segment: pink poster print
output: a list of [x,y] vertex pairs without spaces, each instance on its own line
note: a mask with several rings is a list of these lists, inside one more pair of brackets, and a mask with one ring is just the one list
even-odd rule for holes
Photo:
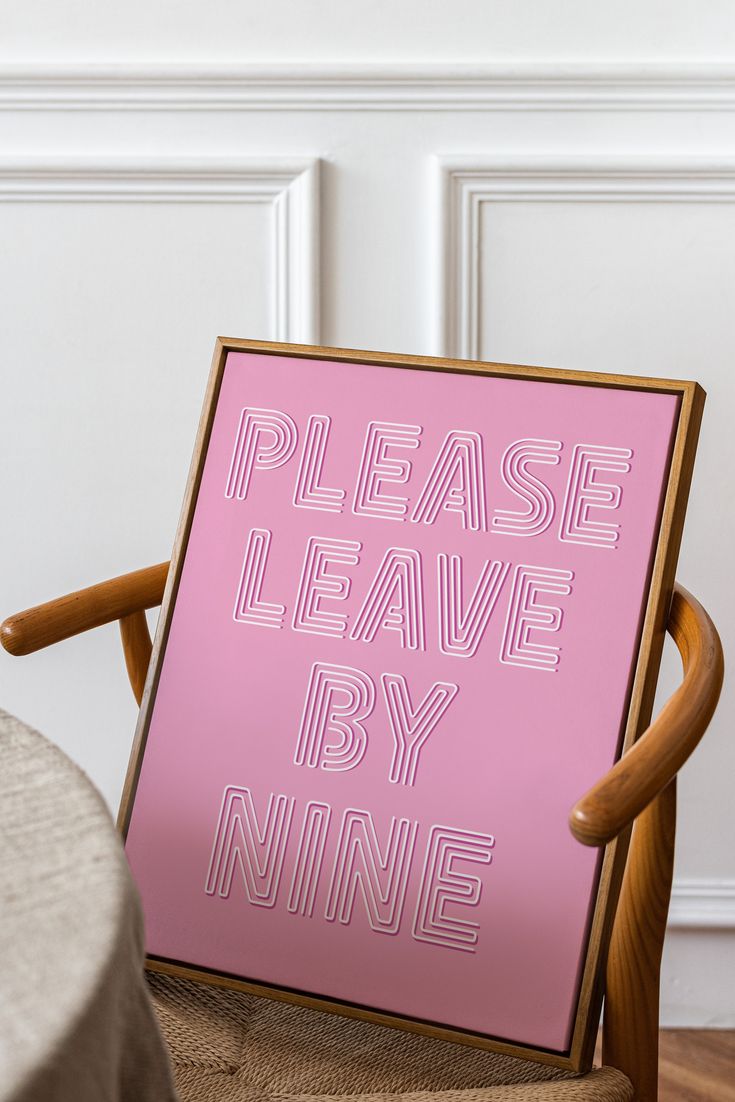
[[143,898],[150,954],[281,987],[559,1052],[568,1050],[599,869],[599,853],[575,842],[566,823],[571,806],[616,759],[627,708],[678,411],[676,394],[229,351],[223,373],[127,836],[127,853]]

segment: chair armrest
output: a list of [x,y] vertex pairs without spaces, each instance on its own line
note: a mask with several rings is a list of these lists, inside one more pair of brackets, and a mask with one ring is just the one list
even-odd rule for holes
[[26,655],[85,631],[161,604],[170,563],[165,562],[111,579],[34,607],[7,618],[0,626],[0,641],[5,649],[13,655]]
[[[724,663],[721,643],[714,624],[699,602],[684,589],[676,585],[667,627],[681,654],[685,679],[649,728],[604,777],[577,802],[570,816],[571,833],[583,844],[600,847],[615,838],[669,784],[695,748],[709,724],[718,701],[724,674]],[[122,620],[161,603],[170,564],[165,562],[91,586],[9,617],[0,627],[0,642],[10,654],[25,655],[82,632],[116,620]],[[129,670],[139,700],[145,671],[134,674]]]
[[571,812],[570,825],[574,837],[587,846],[602,846],[620,834],[674,778],[702,737],[711,719],[718,701],[724,674],[724,661],[721,643],[715,626],[700,603],[682,587],[676,585],[667,627],[680,651],[685,678],[652,724],[603,778],[580,799]]

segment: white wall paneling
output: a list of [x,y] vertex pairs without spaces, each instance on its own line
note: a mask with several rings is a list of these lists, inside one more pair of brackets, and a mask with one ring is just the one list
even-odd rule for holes
[[662,968],[661,999],[661,1020],[666,1026],[674,1028],[702,1027],[733,1028],[732,978],[735,973],[735,878],[676,877],[673,886]]
[[473,358],[481,358],[483,313],[481,295],[484,258],[482,236],[484,215],[492,219],[492,207],[498,204],[589,204],[732,203],[735,199],[735,160],[703,163],[695,156],[678,161],[627,159],[591,160],[580,158],[561,160],[532,156],[525,160],[514,160],[512,156],[484,158],[455,156],[437,158],[438,186],[435,317],[437,354]]
[[[314,158],[105,154],[0,158],[0,255],[3,439],[2,507],[17,537],[19,554],[3,558],[3,613],[19,607],[169,555],[215,335],[228,331],[303,342],[318,340],[318,163]],[[116,632],[112,628],[64,647],[3,669],[1,703],[48,732],[91,773],[113,807],[117,802],[134,719],[121,671]]]
[[680,878],[673,887],[669,918],[670,929],[689,930],[735,930],[735,878],[727,879],[723,878],[714,880],[691,878],[684,879]]
[[[0,159],[0,202],[39,203],[248,204],[263,205],[268,222],[270,283],[269,330],[272,340],[314,342],[318,341],[319,312],[318,247],[319,237],[318,160],[310,159],[263,162],[235,157],[221,163],[193,157],[188,160],[111,158],[105,159],[56,159],[24,163],[13,159]],[[211,256],[211,263],[217,265],[217,255]]]
[[[725,437],[729,406],[721,407],[723,378],[713,362],[728,344],[723,292],[735,278],[735,265],[728,260],[735,230],[735,159],[726,157],[549,156],[529,155],[440,155],[435,162],[435,347],[438,354],[538,363],[537,349],[548,348],[547,363],[589,363],[588,338],[600,344],[597,367],[701,378],[710,393],[690,517],[679,576],[687,579],[694,564],[693,543],[715,571],[726,568],[729,550],[713,541],[703,498],[719,493],[725,501],[731,494],[732,469]],[[691,974],[699,944],[718,931],[718,953],[732,964],[735,926],[735,876],[676,878],[669,925],[678,932],[674,949]],[[693,812],[687,799],[683,800],[680,839],[688,868],[695,866],[702,851],[692,837]],[[712,595],[727,649],[732,630],[730,603]],[[669,654],[663,673],[658,703],[676,684],[677,672]],[[710,1021],[733,1020],[722,991]],[[665,995],[673,1000],[691,997],[691,985],[667,985]],[[721,730],[731,703],[727,689],[714,731]],[[705,793],[698,800],[700,823],[712,814]],[[671,1009],[671,1022],[687,1021],[679,1006]],[[692,775],[685,770],[682,789],[689,796]],[[712,750],[706,739],[701,754]]]
[[731,111],[735,105],[735,67],[728,63],[701,65],[587,65],[576,62],[561,67],[532,64],[406,64],[306,65],[252,64],[245,66],[95,64],[51,66],[5,66],[0,72],[0,110],[89,111],[419,111],[539,111],[543,112],[590,111]]
[[[96,25],[76,23],[74,51],[65,25],[42,47],[19,26],[42,0],[11,1],[0,51],[0,357],[2,411],[0,503],[11,537],[0,541],[0,616],[68,590],[166,557],[170,549],[215,334],[277,339],[699,378],[710,393],[678,576],[716,614],[728,653],[735,653],[735,595],[731,574],[735,383],[731,352],[735,294],[735,51],[720,32],[733,8],[719,0],[709,28],[699,5],[683,33],[685,0],[669,5],[665,21],[637,2],[627,51],[619,8],[603,14],[578,0],[562,19],[559,6],[528,0],[512,6],[462,0],[464,21],[441,5],[423,4],[394,36],[363,23],[368,4],[350,0],[342,7],[344,43],[316,50],[320,15],[304,31],[295,54],[291,0],[262,6],[248,27],[251,52],[221,30],[242,8],[222,0],[224,23],[208,17],[201,41],[163,33],[163,6],[147,0],[145,49],[133,64],[122,25],[101,50],[105,19],[130,21],[129,10],[110,10]],[[670,1024],[735,1024],[729,992],[735,984],[735,874],[731,806],[733,696],[727,684],[719,716],[681,779],[679,848],[663,987],[663,1017]],[[39,726],[87,769],[113,806],[117,800],[136,717],[112,626],[19,661],[0,655],[0,704]],[[660,681],[662,698],[675,685],[679,672],[669,652]],[[562,34],[570,49],[554,55],[530,45]],[[62,21],[82,0],[61,0],[47,15]],[[660,40],[680,43],[673,53],[656,48]],[[502,51],[517,31],[518,51]]]

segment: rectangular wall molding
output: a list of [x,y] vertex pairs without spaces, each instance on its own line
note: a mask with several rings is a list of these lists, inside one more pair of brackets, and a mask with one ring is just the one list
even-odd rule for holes
[[438,156],[436,170],[437,192],[435,238],[435,353],[472,359],[481,358],[480,276],[482,263],[481,220],[485,205],[498,203],[547,202],[584,203],[682,203],[733,202],[735,198],[735,159],[704,160],[695,155],[679,160],[624,158],[592,160],[583,158],[551,159],[540,157],[519,158],[508,156]]
[[272,282],[270,290],[272,338],[284,341],[318,342],[319,316],[319,161],[312,158],[262,160],[236,157],[215,160],[202,156],[183,159],[112,157],[102,160],[95,158],[63,158],[24,160],[9,158],[0,159],[0,202],[40,203],[261,204],[268,209]]
[[726,111],[735,109],[735,69],[732,65],[586,64],[407,64],[385,63],[345,65],[189,65],[163,62],[149,65],[113,64],[0,66],[0,110],[153,111],[192,110],[385,111]]
[[718,930],[735,930],[735,879],[682,879],[674,882],[668,921],[668,927],[679,931]]

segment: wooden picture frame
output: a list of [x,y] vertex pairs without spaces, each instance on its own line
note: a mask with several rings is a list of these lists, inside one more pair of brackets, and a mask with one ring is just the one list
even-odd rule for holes
[[[174,611],[228,354],[237,353],[351,365],[371,365],[421,373],[449,373],[461,376],[479,376],[668,395],[675,397],[677,409],[649,574],[648,595],[641,623],[634,673],[630,685],[620,752],[624,752],[649,724],[704,401],[704,391],[693,382],[455,360],[278,343],[221,338],[217,340],[180,521],[119,814],[119,827],[127,839]],[[264,983],[156,955],[149,956],[147,966],[153,970],[202,981],[467,1044],[576,1071],[586,1070],[591,1063],[602,998],[602,973],[629,841],[628,832],[606,847],[600,861],[597,894],[589,920],[587,946],[578,984],[578,997],[568,1046],[561,1052],[378,1009],[279,985]]]

